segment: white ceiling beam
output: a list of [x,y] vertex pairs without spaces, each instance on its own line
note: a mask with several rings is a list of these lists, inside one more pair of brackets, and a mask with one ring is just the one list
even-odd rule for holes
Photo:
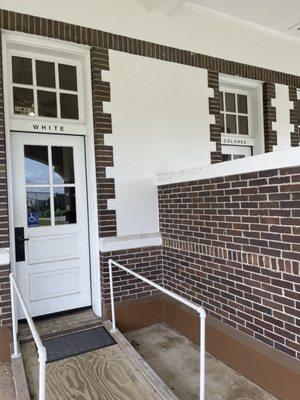
[[155,0],[151,8],[151,11],[155,11],[160,12],[167,15],[171,15],[180,9],[179,8],[188,0]]

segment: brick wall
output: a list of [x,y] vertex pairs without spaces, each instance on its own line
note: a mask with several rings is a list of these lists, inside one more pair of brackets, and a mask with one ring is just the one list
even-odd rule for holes
[[105,145],[104,140],[104,135],[112,134],[112,120],[111,115],[103,112],[103,102],[110,102],[110,83],[102,80],[102,70],[109,70],[109,59],[108,50],[95,47],[91,48],[91,68],[92,86],[93,108],[94,132],[96,171],[97,191],[98,211],[99,236],[103,237],[110,236],[116,236],[117,232],[116,221],[116,211],[108,209],[107,204],[108,200],[115,198],[115,191],[114,178],[106,178],[106,168],[114,165],[113,158],[113,147]]
[[163,237],[163,279],[165,286],[204,306],[210,315],[263,342],[294,357],[300,357],[300,167],[252,173],[163,186],[159,188],[160,226]]
[[269,152],[273,151],[273,146],[277,144],[277,133],[272,126],[272,122],[276,122],[276,108],[272,106],[272,99],[275,98],[275,84],[270,82],[265,82],[263,85],[263,92],[264,124],[264,130],[265,152]]
[[[115,261],[127,267],[149,279],[161,285],[162,283],[162,252],[161,245],[141,248],[102,253],[100,257],[101,269],[101,283],[102,299],[104,303],[110,303],[109,274],[108,261],[111,257]],[[118,302],[132,300],[153,295],[157,292],[150,286],[121,270],[117,268],[113,268],[115,302]]]
[[300,132],[299,128],[300,124],[300,100],[298,100],[297,95],[297,89],[293,87],[289,87],[289,100],[293,102],[294,106],[292,110],[290,110],[290,123],[294,125],[294,129],[291,133],[291,147],[295,147],[299,146],[300,140]]
[[210,124],[210,141],[216,143],[216,151],[211,152],[211,164],[215,163],[222,162],[221,143],[221,125],[220,102],[219,79],[219,74],[214,71],[208,71],[208,87],[214,89],[214,97],[209,99],[209,113],[215,116],[215,124]]
[[[8,213],[7,191],[6,170],[5,134],[4,119],[4,109],[2,77],[2,51],[1,30],[0,33],[0,248],[4,248],[9,247]],[[11,324],[10,291],[9,288],[9,280],[10,266],[0,266],[0,326],[5,326]]]

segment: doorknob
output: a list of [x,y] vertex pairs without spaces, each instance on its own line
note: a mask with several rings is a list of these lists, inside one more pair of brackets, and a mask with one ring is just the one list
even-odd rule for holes
[[25,237],[21,238],[23,237],[17,237],[16,240],[18,242],[22,242],[29,241],[29,238],[23,238]]
[[15,227],[15,254],[16,262],[23,261],[25,261],[25,249],[24,242],[29,240],[29,238],[25,238],[24,235],[24,227]]

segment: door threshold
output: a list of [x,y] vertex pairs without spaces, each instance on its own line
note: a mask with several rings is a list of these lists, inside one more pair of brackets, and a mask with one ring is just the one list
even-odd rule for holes
[[[65,311],[58,313],[37,317],[34,318],[34,322],[41,339],[53,337],[81,330],[102,324],[102,320],[97,316],[94,313],[91,307]],[[23,343],[33,340],[30,330],[26,321],[19,323],[18,340]]]

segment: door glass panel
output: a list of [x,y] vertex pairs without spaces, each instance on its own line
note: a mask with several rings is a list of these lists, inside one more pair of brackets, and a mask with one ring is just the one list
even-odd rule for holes
[[75,187],[54,187],[54,197],[55,219],[55,223],[56,225],[76,223],[76,208]]
[[39,116],[50,117],[57,117],[57,111],[56,94],[55,92],[43,91],[39,90],[37,91],[38,97],[38,112]]
[[247,116],[238,116],[239,128],[239,134],[248,135],[248,120]]
[[228,161],[232,160],[231,159],[231,155],[229,154],[222,154],[222,160],[223,162]]
[[49,184],[49,175],[48,154],[48,150],[47,146],[43,146],[26,145],[24,146],[25,162],[25,170],[26,184]]
[[77,119],[79,118],[78,109],[78,97],[77,95],[62,93],[60,95],[61,114],[61,118],[72,119]]
[[27,208],[27,223],[28,227],[48,226],[51,225],[50,197],[50,188],[38,187],[31,188],[26,188]]
[[60,89],[67,90],[77,91],[77,80],[76,67],[74,66],[64,64],[60,64],[58,65],[59,73],[59,85]]
[[12,59],[12,73],[13,83],[26,84],[32,85],[33,81],[32,76],[32,61],[30,58],[26,58],[13,56]]
[[228,114],[226,116],[226,132],[229,133],[235,133],[237,132],[236,125],[236,115]]
[[235,104],[235,94],[233,93],[225,93],[225,97],[226,111],[233,112],[235,112],[236,109]]
[[239,113],[243,113],[247,114],[247,97],[248,96],[239,94],[237,95],[238,111]]
[[74,174],[73,151],[73,147],[52,147],[52,154],[53,176],[53,184],[67,184],[74,183]]
[[36,73],[37,85],[39,86],[55,88],[55,64],[51,62],[47,62],[39,60],[36,60]]
[[34,103],[33,90],[31,89],[17,87],[13,87],[13,91],[14,113],[20,115],[29,115],[34,116]]

